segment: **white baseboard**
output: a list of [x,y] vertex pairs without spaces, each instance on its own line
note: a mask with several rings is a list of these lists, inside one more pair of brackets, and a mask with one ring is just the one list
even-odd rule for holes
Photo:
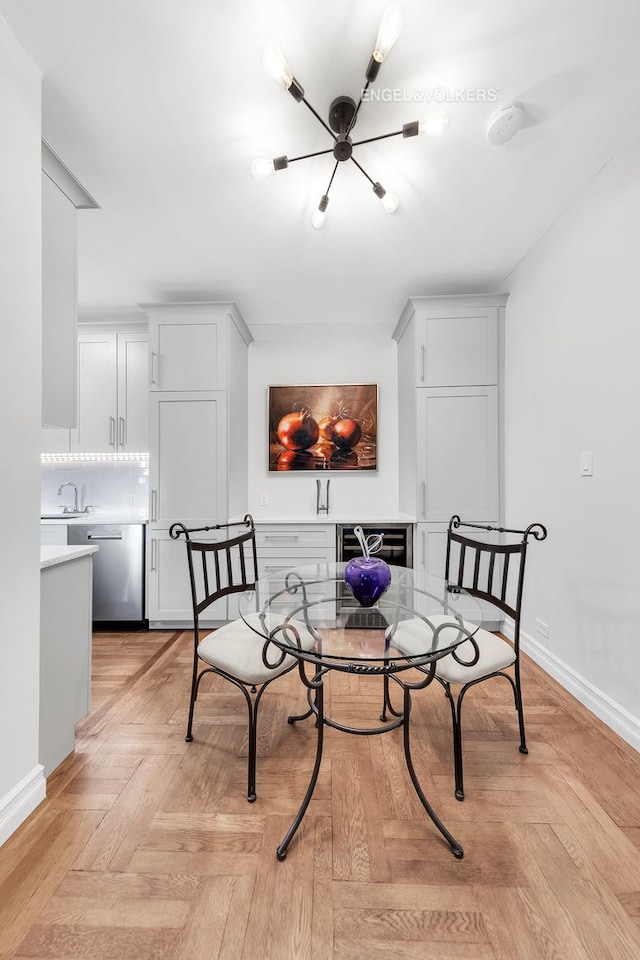
[[0,798],[0,846],[7,840],[45,798],[46,794],[46,781],[44,777],[44,767],[38,764],[11,790],[4,797]]
[[[638,752],[640,752],[640,720],[579,674],[531,636],[521,630],[520,648],[581,703]],[[513,639],[513,621],[506,620],[502,628],[505,635]]]

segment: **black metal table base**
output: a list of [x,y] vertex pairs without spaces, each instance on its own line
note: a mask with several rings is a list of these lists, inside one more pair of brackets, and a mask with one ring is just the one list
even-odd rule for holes
[[[411,754],[409,725],[411,709],[411,689],[424,687],[431,681],[431,675],[423,682],[412,684],[401,681],[396,675],[385,676],[385,708],[391,706],[388,694],[388,680],[391,679],[403,688],[403,712],[399,713],[391,708],[395,719],[377,728],[354,728],[337,722],[324,715],[324,695],[323,687],[324,675],[334,668],[318,668],[312,679],[307,678],[303,662],[299,660],[299,670],[301,678],[307,689],[309,708],[304,714],[288,717],[288,723],[293,723],[316,715],[317,743],[315,761],[308,787],[299,809],[290,827],[276,851],[277,860],[282,861],[286,858],[289,846],[303,819],[313,794],[318,777],[322,758],[324,734],[324,727],[328,726],[352,734],[369,736],[388,732],[403,726],[403,743],[406,765],[415,791],[422,805],[432,821],[449,845],[456,859],[463,859],[463,849],[442,822],[427,799],[416,774]],[[383,710],[382,720],[386,720],[386,710]]]

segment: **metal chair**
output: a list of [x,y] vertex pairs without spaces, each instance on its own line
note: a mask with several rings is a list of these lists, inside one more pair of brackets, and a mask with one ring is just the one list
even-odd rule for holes
[[[464,522],[456,514],[449,520],[445,568],[445,577],[449,592],[459,588],[497,608],[513,620],[513,643],[481,628],[473,635],[479,651],[476,662],[470,667],[464,664],[467,643],[457,649],[455,658],[451,653],[437,662],[436,678],[443,687],[450,704],[453,724],[455,786],[455,797],[464,800],[461,712],[464,695],[473,686],[492,677],[505,677],[512,686],[519,723],[520,753],[527,754],[521,688],[519,651],[520,643],[520,626],[527,544],[530,537],[542,542],[547,536],[547,529],[541,523],[532,523],[524,531]],[[471,538],[458,532],[461,527],[522,537],[517,543],[491,543]],[[453,686],[460,688],[456,698],[452,690]],[[504,671],[513,666],[513,675]]]
[[[193,612],[194,655],[190,702],[186,741],[191,743],[194,713],[200,682],[205,674],[213,673],[226,679],[242,691],[248,707],[248,802],[256,800],[257,719],[259,705],[264,691],[271,682],[294,668],[298,662],[289,655],[285,655],[269,641],[266,641],[243,620],[232,620],[200,638],[199,616],[218,600],[228,595],[256,589],[258,570],[254,524],[251,515],[246,515],[242,521],[190,529],[181,523],[174,523],[169,530],[172,539],[185,538]],[[241,527],[243,531],[225,540],[193,539],[193,535]],[[313,646],[314,640],[303,625],[292,622],[298,629],[302,646]],[[199,670],[200,662],[206,665]]]

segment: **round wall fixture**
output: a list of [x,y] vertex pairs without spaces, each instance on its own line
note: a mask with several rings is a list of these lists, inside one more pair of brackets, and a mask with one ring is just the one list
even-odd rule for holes
[[499,145],[505,143],[509,140],[520,130],[524,123],[524,111],[520,103],[513,103],[504,107],[491,118],[487,130],[487,138],[490,144]]

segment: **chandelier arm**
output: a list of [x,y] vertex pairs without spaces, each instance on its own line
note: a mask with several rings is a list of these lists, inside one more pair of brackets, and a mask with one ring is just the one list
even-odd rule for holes
[[401,135],[403,135],[403,130],[399,130],[394,132],[373,137],[361,140],[353,143],[352,145],[354,148],[357,146]]
[[303,95],[302,101],[305,105],[321,124],[325,128],[335,142],[338,139],[336,134],[331,129],[327,123],[321,117],[304,96]]
[[333,148],[328,148],[328,149],[311,153],[293,158],[288,158],[288,162],[289,164],[296,161],[333,153]]
[[336,161],[333,171],[330,178],[328,186],[325,192],[325,196],[329,197],[328,196],[340,161]]
[[351,160],[371,184],[375,187],[376,184],[374,180],[368,175],[364,169],[352,155]]

